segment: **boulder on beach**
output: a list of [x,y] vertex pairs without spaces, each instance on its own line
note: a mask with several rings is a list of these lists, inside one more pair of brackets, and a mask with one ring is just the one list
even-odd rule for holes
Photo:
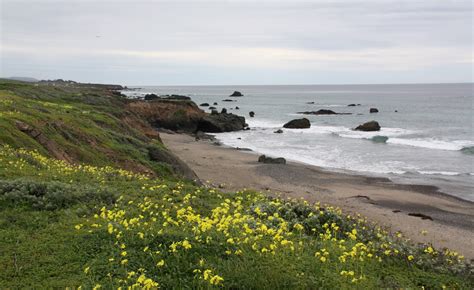
[[222,108],[221,113],[222,114],[226,114],[227,113],[227,109],[226,108]]
[[356,104],[350,104],[346,106],[352,107],[356,106]]
[[201,103],[200,106],[205,107],[209,107],[209,104],[207,103]]
[[376,108],[370,108],[370,111],[368,112],[373,113],[377,113],[380,111]]
[[213,103],[214,107],[215,106],[219,104],[216,102]]
[[256,114],[252,111],[250,111],[249,114],[250,117],[254,117],[255,115]]
[[225,102],[234,102],[234,100],[230,99],[225,99],[221,101]]
[[210,106],[212,107],[207,108],[210,110],[216,110],[216,107]]
[[380,131],[381,128],[378,122],[374,121],[370,121],[356,127],[355,130],[362,131]]
[[237,115],[227,113],[223,113],[219,114],[215,109],[212,114],[206,116],[201,119],[198,125],[198,130],[205,132],[209,132],[214,133],[236,131],[244,129],[246,124],[245,122],[245,118]]
[[276,158],[268,157],[264,155],[262,155],[258,157],[258,162],[262,163],[271,164],[286,164],[286,160],[284,158],[280,157]]
[[283,133],[283,130],[281,129],[277,129],[279,130],[277,130],[273,132],[279,134]]
[[310,122],[308,119],[304,118],[300,119],[295,119],[290,121],[283,125],[284,128],[297,129],[301,129],[310,128],[311,126]]
[[237,110],[241,109],[237,106],[234,108]]
[[238,91],[235,91],[229,96],[234,97],[241,97],[244,95],[242,93]]

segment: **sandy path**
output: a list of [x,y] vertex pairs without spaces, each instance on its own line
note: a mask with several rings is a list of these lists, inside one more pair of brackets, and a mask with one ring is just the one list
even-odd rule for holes
[[[249,188],[276,193],[292,197],[301,197],[311,202],[318,201],[338,206],[348,213],[359,213],[380,224],[388,227],[393,232],[400,231],[415,242],[430,243],[439,248],[447,247],[460,252],[469,259],[474,259],[474,203],[466,202],[437,193],[433,187],[395,184],[385,179],[375,178],[324,171],[317,167],[296,163],[289,163],[285,165],[262,164],[257,162],[257,156],[253,153],[215,145],[208,141],[197,141],[189,135],[159,133],[168,148],[186,162],[203,181],[208,181],[216,185],[225,184],[222,190],[233,190]],[[429,216],[433,220],[407,215],[411,213],[419,213]],[[420,231],[428,231],[423,236]]]

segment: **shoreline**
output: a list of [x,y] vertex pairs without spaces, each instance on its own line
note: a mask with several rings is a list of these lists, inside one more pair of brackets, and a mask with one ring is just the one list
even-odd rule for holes
[[[474,206],[474,201],[462,198],[456,195],[445,192],[439,187],[435,185],[402,182],[398,182],[386,176],[379,176],[375,173],[371,174],[370,172],[361,172],[345,169],[331,168],[327,168],[299,161],[286,159],[288,164],[295,164],[303,166],[310,166],[315,168],[318,170],[330,173],[346,175],[362,177],[366,178],[375,182],[384,182],[392,184],[402,189],[428,195],[436,195],[442,198],[455,201],[468,203]],[[214,144],[212,145],[239,151],[256,156],[255,158],[262,154],[255,151],[249,148],[241,147],[234,147],[224,144],[213,135],[208,135],[213,137],[204,140],[219,142],[221,145]],[[175,134],[175,132],[167,130],[169,131],[160,131],[160,133],[166,133]]]
[[167,148],[181,158],[203,181],[207,181],[224,191],[240,190],[244,188],[280,194],[284,197],[303,198],[309,202],[320,202],[339,207],[346,213],[359,214],[387,228],[392,232],[400,232],[416,243],[431,243],[438,248],[447,248],[458,251],[468,259],[474,259],[474,249],[471,244],[474,239],[474,203],[442,192],[436,186],[396,183],[387,178],[330,171],[319,167],[292,161],[284,165],[257,163],[257,152],[226,146],[217,146],[211,141],[202,139],[197,142],[194,137],[183,134],[172,134],[160,132],[161,137]]

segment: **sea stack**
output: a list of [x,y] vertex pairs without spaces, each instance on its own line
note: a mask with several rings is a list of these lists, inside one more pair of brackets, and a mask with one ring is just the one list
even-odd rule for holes
[[241,97],[244,95],[242,93],[238,91],[235,91],[229,96],[234,97]]

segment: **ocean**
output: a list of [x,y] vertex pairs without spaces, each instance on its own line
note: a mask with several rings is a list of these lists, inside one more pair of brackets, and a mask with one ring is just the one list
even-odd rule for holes
[[[234,147],[247,148],[259,153],[318,166],[328,170],[389,178],[395,182],[438,186],[442,192],[464,199],[474,201],[474,83],[457,84],[411,84],[389,85],[302,85],[280,86],[149,86],[127,93],[133,95],[143,95],[147,93],[188,95],[198,104],[206,102],[211,105],[217,101],[217,109],[227,108],[228,112],[244,116],[251,130],[216,134],[216,138],[226,145]],[[311,129],[283,129],[284,134],[273,133],[289,120],[307,117],[311,122]],[[351,130],[358,125],[371,120],[377,120],[382,128],[379,132],[364,132]],[[347,115],[302,115],[297,112],[316,111],[320,109],[329,109],[339,113],[352,113]],[[228,98],[234,90],[242,92],[244,97]],[[377,108],[379,113],[369,113],[369,108]],[[250,110],[256,113],[254,118],[249,117]],[[223,102],[224,99],[234,99],[236,102]],[[361,104],[358,106],[347,106],[350,104]]]

